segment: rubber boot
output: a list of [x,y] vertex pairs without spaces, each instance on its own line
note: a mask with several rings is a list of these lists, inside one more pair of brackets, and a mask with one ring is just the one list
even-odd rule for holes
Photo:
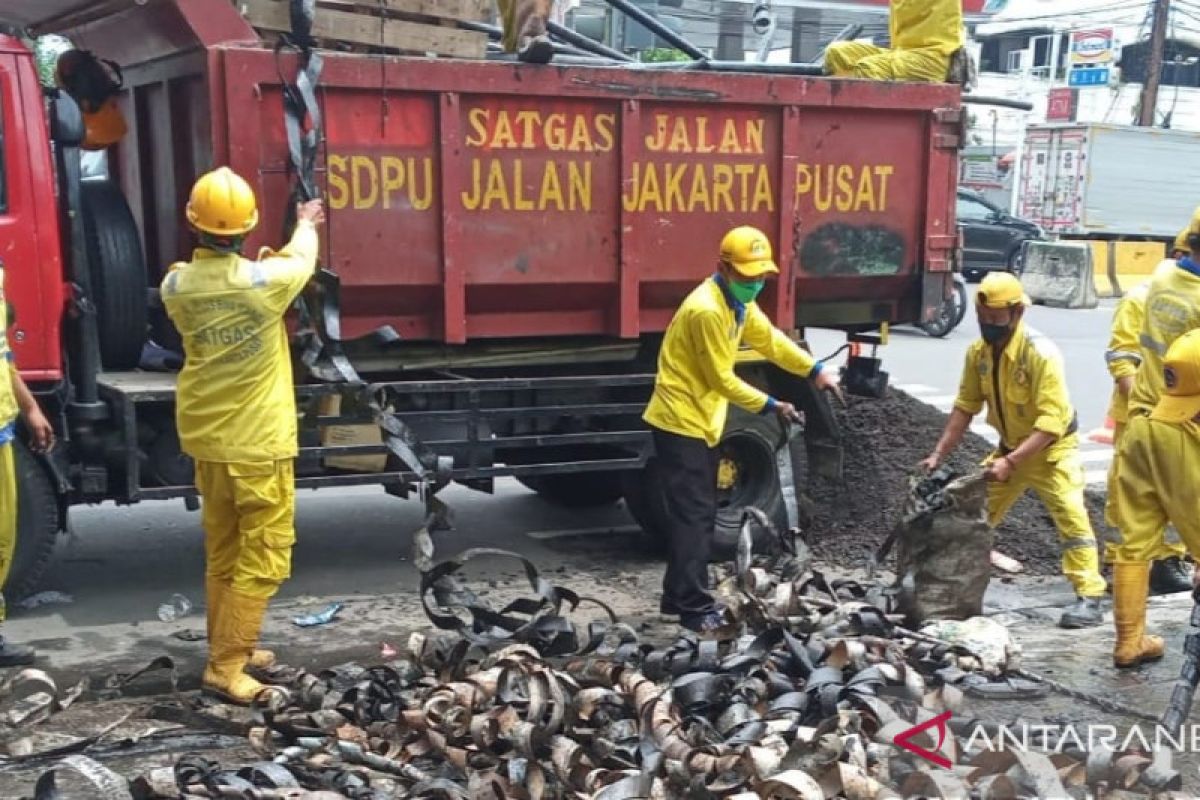
[[1193,588],[1193,566],[1183,558],[1173,557],[1153,562],[1150,572],[1149,584],[1151,593],[1155,595],[1164,595],[1191,592]]
[[518,54],[518,60],[524,63],[543,64],[549,63],[553,59],[554,51],[552,43],[546,34],[524,38]]
[[227,702],[240,705],[248,705],[265,689],[264,685],[244,672],[259,636],[268,599],[251,597],[227,588],[219,595],[221,601],[215,605],[210,642],[209,660],[203,675],[203,690]]
[[[210,576],[206,576],[207,616],[207,632],[208,640],[212,642],[214,609],[220,604],[222,594],[229,590],[229,583]],[[273,651],[262,649],[254,649],[247,663],[248,667],[258,669],[268,669],[275,665],[277,659]]]
[[1146,662],[1161,659],[1164,653],[1164,641],[1159,637],[1145,635],[1145,618],[1149,588],[1150,562],[1119,562],[1114,565],[1114,625],[1116,633],[1116,641],[1114,649],[1114,665],[1118,668],[1132,668]]

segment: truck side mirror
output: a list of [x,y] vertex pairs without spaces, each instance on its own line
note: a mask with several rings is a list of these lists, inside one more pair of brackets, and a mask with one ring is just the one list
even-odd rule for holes
[[76,101],[64,92],[59,91],[50,101],[50,134],[53,141],[62,147],[79,147],[83,140],[85,133],[85,129],[81,111]]

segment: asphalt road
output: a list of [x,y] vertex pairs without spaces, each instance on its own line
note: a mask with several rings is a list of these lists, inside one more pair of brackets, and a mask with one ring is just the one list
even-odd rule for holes
[[[180,641],[171,635],[188,628],[204,630],[202,610],[171,624],[158,621],[155,609],[177,592],[201,606],[203,557],[199,515],[185,510],[181,502],[161,502],[121,508],[110,505],[73,510],[71,536],[64,540],[43,588],[71,593],[75,602],[27,611],[12,608],[3,633],[17,640],[36,642],[52,667],[70,671],[133,667],[163,650],[179,657],[192,672],[198,671],[205,643]],[[408,560],[412,532],[421,524],[421,507],[367,488],[306,493],[300,497],[294,573],[272,608],[266,638],[296,662],[311,662],[317,652],[376,653],[382,641],[395,642],[409,626],[424,626],[416,595],[415,571]],[[555,580],[598,594],[625,612],[653,613],[662,566],[638,552],[630,521],[621,506],[581,513],[552,507],[513,482],[501,482],[494,497],[455,487],[445,495],[456,514],[456,531],[438,537],[441,556],[472,546],[506,547],[522,552],[536,563],[553,565]],[[1084,431],[1102,423],[1110,384],[1102,361],[1112,303],[1090,312],[1032,308],[1030,321],[1061,344],[1067,360],[1070,386]],[[973,314],[946,340],[934,340],[917,331],[896,330],[884,358],[895,384],[918,389],[928,401],[947,408],[956,386],[963,353],[975,332]],[[338,623],[303,631],[290,623],[294,615],[312,612],[335,600],[348,603]],[[821,355],[841,344],[836,334],[816,332],[812,342]],[[485,578],[515,577],[516,570],[497,563]],[[558,531],[593,528],[593,535],[560,537]]]

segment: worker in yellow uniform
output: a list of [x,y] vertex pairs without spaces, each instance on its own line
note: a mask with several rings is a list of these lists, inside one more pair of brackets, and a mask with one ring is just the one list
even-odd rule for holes
[[1200,558],[1200,486],[1195,477],[1200,464],[1200,330],[1192,330],[1177,337],[1161,357],[1155,379],[1163,387],[1153,409],[1133,408],[1121,447],[1121,466],[1117,481],[1118,505],[1121,522],[1122,540],[1114,578],[1115,666],[1124,669],[1163,657],[1163,639],[1145,634],[1149,560],[1160,550],[1163,529],[1172,522],[1194,558]]
[[968,350],[957,399],[943,433],[932,454],[922,464],[932,471],[957,447],[974,417],[987,405],[989,424],[999,433],[999,446],[987,463],[989,524],[995,528],[1027,489],[1033,488],[1052,518],[1062,539],[1062,569],[1077,593],[1077,601],[1063,612],[1059,624],[1066,629],[1088,627],[1102,623],[1101,601],[1108,586],[1099,573],[1096,540],[1084,502],[1085,477],[1078,451],[1077,418],[1068,396],[1062,357],[1052,342],[1023,323],[1024,312],[1029,302],[1018,279],[1010,273],[990,273],[982,283],[975,302],[982,335]]
[[891,0],[889,23],[891,49],[883,48],[867,42],[835,42],[827,48],[825,56],[825,71],[832,76],[882,80],[932,82],[948,81],[952,58],[963,46],[963,19],[961,0]]
[[[1141,360],[1140,336],[1145,316],[1145,305],[1150,282],[1143,282],[1132,288],[1118,303],[1113,320],[1109,345],[1105,355],[1107,366],[1115,382],[1108,414],[1115,424],[1113,435],[1114,456],[1110,464],[1108,476],[1108,489],[1105,513],[1108,526],[1119,530],[1116,484],[1120,461],[1120,445],[1128,417],[1128,399]],[[1167,594],[1192,591],[1192,568],[1185,562],[1186,548],[1177,541],[1169,542],[1165,537],[1154,556],[1149,578],[1151,592],[1155,594]],[[1116,545],[1110,542],[1105,545],[1105,562],[1111,564],[1115,561]]]
[[722,612],[708,590],[708,564],[717,512],[718,445],[724,430],[730,401],[749,412],[777,416],[786,423],[800,419],[795,407],[748,384],[735,374],[735,358],[744,343],[780,368],[803,377],[812,377],[818,388],[841,392],[836,377],[773,325],[755,302],[769,275],[778,274],[769,240],[763,232],[745,225],[731,230],[721,242],[716,273],[693,290],[674,315],[661,346],[654,392],[643,417],[652,429],[665,497],[668,562],[663,587],[662,612],[679,615],[683,626],[700,633],[709,633],[725,625]]
[[318,251],[317,227],[325,218],[320,200],[298,205],[295,232],[283,251],[264,250],[255,262],[240,256],[243,240],[259,220],[251,185],[224,166],[201,177],[193,187],[185,214],[201,245],[190,262],[173,265],[160,287],[165,308],[181,334],[186,357],[177,388],[177,425],[183,450],[196,461],[196,486],[201,496],[206,555],[206,584],[210,652],[203,678],[203,688],[229,701],[247,705],[264,686],[242,671],[248,665],[267,667],[275,660],[269,652],[255,650],[268,602],[290,573],[294,531],[294,459],[297,455],[297,421],[292,372],[284,314],[314,273]]
[[547,30],[547,25],[553,9],[553,0],[498,0],[502,31],[502,47],[506,53],[515,53],[520,61],[528,63],[547,63],[552,60],[554,52]]
[[[11,568],[17,537],[18,510],[17,477],[13,443],[17,432],[18,416],[22,419],[28,431],[33,448],[44,453],[54,445],[54,431],[34,397],[20,376],[8,345],[7,332],[11,321],[4,290],[4,269],[0,265],[0,591],[4,586]],[[32,648],[11,643],[0,635],[0,667],[25,666],[33,663],[35,654]],[[0,603],[0,622],[4,619],[4,605]]]
[[[1155,444],[1173,443],[1177,448],[1187,442],[1191,428],[1180,421],[1177,435],[1168,436],[1160,425],[1151,426],[1156,434],[1146,433],[1133,442],[1134,432],[1145,427],[1142,422],[1159,408],[1166,390],[1185,391],[1169,387],[1166,357],[1177,340],[1200,326],[1200,215],[1194,215],[1186,230],[1187,256],[1162,261],[1150,279],[1139,343],[1142,358],[1129,397],[1129,422],[1117,457],[1119,464],[1117,479],[1117,514],[1122,541],[1114,550],[1114,616],[1118,638],[1113,662],[1119,667],[1133,666],[1162,655],[1162,641],[1154,637],[1143,640],[1137,620],[1144,619],[1145,598],[1151,561],[1163,546],[1167,520],[1173,523],[1194,559],[1198,552],[1184,527],[1189,523],[1180,517],[1193,490],[1186,480],[1169,483],[1164,476],[1159,479],[1164,492],[1170,486],[1182,493],[1172,501],[1144,488],[1156,477],[1146,471],[1151,463],[1165,463],[1162,459],[1175,458],[1187,469],[1194,463],[1182,453],[1152,455],[1142,452]],[[1162,527],[1152,534],[1147,530],[1146,521],[1161,518]],[[1193,506],[1188,513],[1194,519],[1200,508]],[[1173,511],[1164,517],[1161,512],[1164,507]]]

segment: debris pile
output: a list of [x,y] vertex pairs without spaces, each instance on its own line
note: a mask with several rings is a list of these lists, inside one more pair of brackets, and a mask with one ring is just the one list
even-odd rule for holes
[[[935,408],[893,387],[883,399],[848,397],[849,407],[835,409],[844,439],[844,483],[831,482],[815,476],[801,479],[800,489],[811,499],[812,530],[820,537],[816,548],[824,561],[849,567],[861,567],[902,516],[909,478],[918,463],[930,454],[944,426],[947,416]],[[1057,531],[1040,502],[1030,493],[1017,502],[997,530],[996,548],[1021,562],[1029,573],[1037,575],[1060,575],[1061,553]],[[955,454],[946,463],[959,473],[968,473],[978,466],[993,449],[985,439],[969,431]],[[1102,497],[1089,495],[1088,505],[1098,535],[1104,530]],[[802,459],[802,445],[793,450]]]
[[[316,674],[297,673],[284,692],[266,694],[253,712],[247,739],[260,761],[231,767],[196,754],[134,780],[131,795],[105,791],[97,797],[176,798],[472,798],[755,798],[849,798],[1082,796],[1108,787],[1172,797],[1182,780],[1169,766],[1135,754],[1102,752],[1047,756],[1029,752],[964,751],[965,737],[986,723],[948,719],[967,689],[994,683],[1006,665],[993,654],[986,663],[969,651],[899,627],[883,588],[829,578],[813,568],[806,541],[783,536],[774,555],[752,555],[750,529],[766,519],[752,514],[743,527],[737,561],[720,572],[720,594],[727,600],[731,626],[724,641],[703,641],[688,635],[663,648],[641,643],[602,606],[606,619],[576,624],[572,617],[588,600],[545,580],[531,563],[505,551],[476,550],[433,564],[427,530],[418,533],[415,551],[423,572],[422,601],[440,635],[414,634],[404,657],[378,666],[345,665]],[[457,579],[465,563],[480,555],[518,558],[534,595],[494,609]],[[111,787],[112,773],[78,753],[61,766]]]

